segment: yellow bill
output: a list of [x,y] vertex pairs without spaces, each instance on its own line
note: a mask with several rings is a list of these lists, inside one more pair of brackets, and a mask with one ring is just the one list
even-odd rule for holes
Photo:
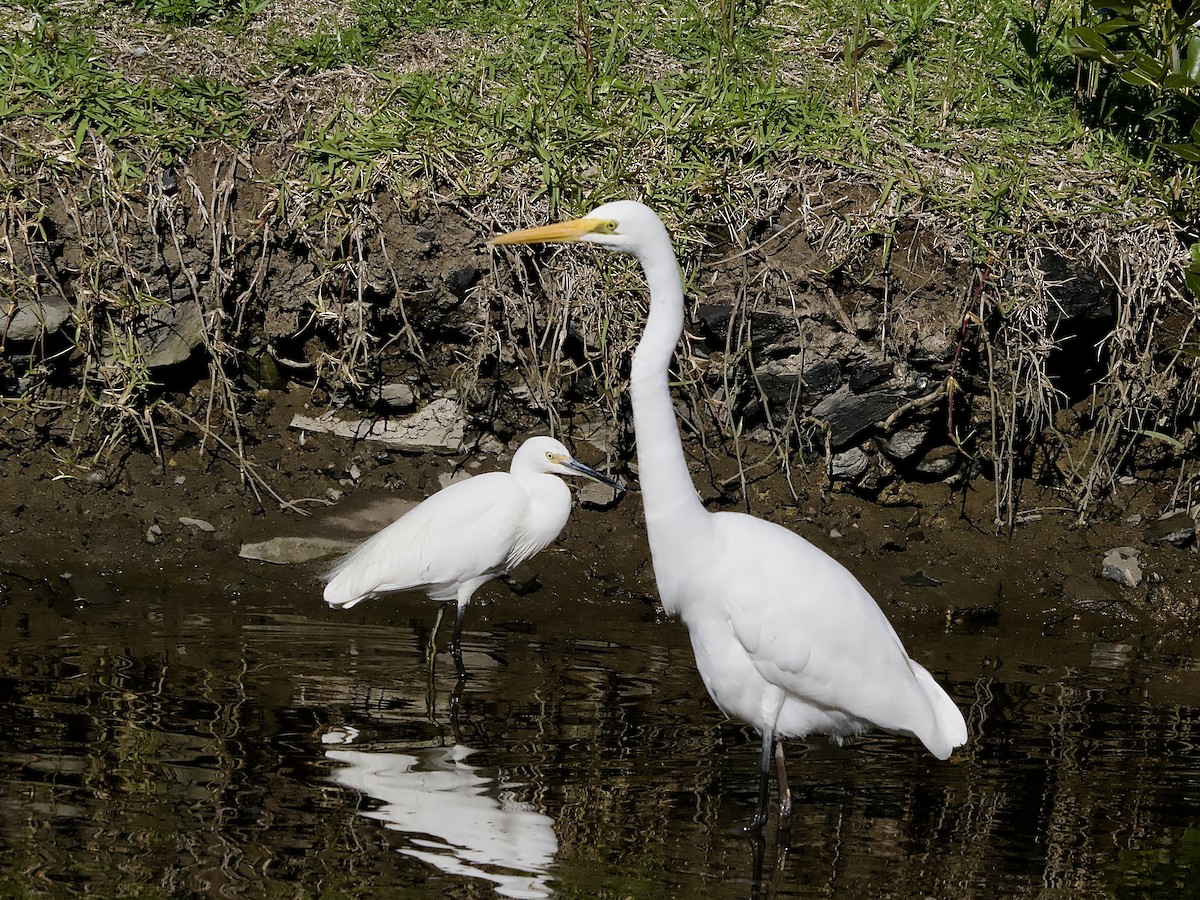
[[493,237],[488,242],[488,246],[558,242],[568,242],[577,241],[587,234],[612,230],[613,224],[609,220],[587,217],[543,226],[524,229]]

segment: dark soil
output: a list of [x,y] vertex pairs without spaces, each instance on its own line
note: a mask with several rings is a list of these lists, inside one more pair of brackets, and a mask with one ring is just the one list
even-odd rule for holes
[[[166,453],[161,464],[146,454],[133,454],[110,471],[71,472],[46,453],[28,449],[7,453],[0,490],[2,589],[7,594],[32,581],[58,580],[63,597],[84,604],[120,598],[123,584],[156,580],[164,592],[186,597],[186,584],[220,581],[232,592],[260,577],[280,578],[279,568],[237,557],[240,545],[280,535],[314,534],[347,537],[355,512],[376,505],[381,498],[415,500],[440,488],[439,478],[460,468],[485,470],[506,464],[491,454],[407,455],[324,435],[301,435],[287,428],[293,414],[305,407],[306,391],[276,392],[259,401],[242,425],[255,439],[255,467],[263,482],[311,516],[286,510],[260,489],[261,503],[226,452],[190,446]],[[893,619],[903,619],[910,608],[944,607],[951,627],[1001,626],[1012,617],[1056,631],[1095,616],[1114,637],[1188,643],[1199,613],[1200,559],[1192,547],[1148,546],[1140,538],[1163,500],[1150,488],[1129,489],[1122,515],[1096,519],[1086,527],[1073,526],[1070,512],[1050,509],[1006,534],[996,533],[990,485],[907,484],[876,504],[826,487],[824,478],[794,472],[795,501],[781,475],[768,476],[749,484],[749,511],[786,524],[836,557],[859,577]],[[614,509],[577,509],[558,543],[584,562],[607,596],[652,602],[654,588],[637,492],[633,489]],[[729,460],[703,451],[689,444],[697,486],[712,508],[737,507],[736,498],[716,486],[737,470]],[[1097,578],[1105,551],[1124,544],[1140,548],[1145,579],[1134,589]],[[536,591],[540,581],[555,579],[554,563],[546,556],[534,559],[507,579],[511,590]],[[320,604],[319,563],[292,567],[296,604]],[[502,602],[506,589],[495,586],[481,593],[482,602]],[[577,447],[583,460],[603,466],[603,460]],[[202,520],[213,526],[210,532],[180,519]]]

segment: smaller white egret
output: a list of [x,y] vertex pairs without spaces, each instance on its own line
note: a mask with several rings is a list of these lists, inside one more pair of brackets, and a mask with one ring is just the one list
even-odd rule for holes
[[459,674],[464,674],[460,643],[463,614],[474,593],[491,578],[505,574],[549,545],[565,527],[571,508],[571,493],[559,475],[581,475],[624,492],[623,484],[575,460],[562,442],[542,435],[525,441],[514,455],[509,471],[484,473],[453,483],[426,499],[339,560],[325,576],[324,601],[335,607],[348,608],[380,594],[405,590],[424,590],[433,601],[457,600],[457,617],[451,647]]
[[514,232],[491,239],[491,245],[579,241],[637,257],[650,292],[650,311],[632,362],[630,387],[641,489],[654,572],[664,610],[679,614],[688,628],[700,675],[717,706],[730,717],[753,724],[763,736],[758,807],[749,828],[760,831],[766,820],[772,751],[779,769],[781,816],[791,812],[780,738],[824,733],[836,740],[861,733],[871,726],[915,736],[940,760],[967,741],[967,726],[957,706],[923,666],[911,659],[883,612],[853,575],[827,554],[783,526],[741,513],[707,511],[694,489],[683,451],[669,389],[668,368],[685,320],[682,282],[670,237],[658,216],[642,203],[618,201],[601,206],[582,219]]

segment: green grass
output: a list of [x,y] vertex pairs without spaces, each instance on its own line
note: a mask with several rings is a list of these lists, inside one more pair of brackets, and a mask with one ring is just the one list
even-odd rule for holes
[[[407,200],[435,196],[486,209],[493,220],[557,216],[621,196],[644,199],[667,217],[691,273],[703,247],[771,217],[803,172],[835,170],[878,196],[826,247],[833,266],[889,243],[899,217],[930,227],[980,274],[975,337],[1029,381],[1011,388],[1006,437],[1038,433],[1058,402],[1041,387],[1048,342],[1035,326],[1051,299],[1025,280],[1043,251],[1101,258],[1091,234],[1113,228],[1109,246],[1119,246],[1132,222],[1171,222],[1191,242],[1199,230],[1200,167],[1187,166],[1163,149],[1162,129],[1137,122],[1139,96],[1120,88],[1084,93],[1096,73],[1071,54],[1070,35],[1081,14],[1077,3],[1018,0],[799,0],[741,4],[735,0],[200,0],[137,0],[64,4],[31,1],[0,10],[0,129],[10,153],[0,179],[17,191],[49,168],[108,175],[90,200],[114,203],[114,192],[140,196],[148,174],[214,143],[270,153],[280,215],[271,221],[320,257],[321,279],[338,280],[339,298],[362,288],[353,262],[371,226],[371,203],[383,193]],[[1138,293],[1120,354],[1150,354],[1136,324],[1166,313],[1168,292]],[[1120,262],[1137,270],[1178,264],[1157,240],[1127,241]],[[359,333],[342,346],[337,377],[353,382],[371,344]],[[1128,282],[1160,285],[1183,273],[1173,271]],[[1123,409],[1160,407],[1132,395]],[[123,301],[136,311],[142,301],[132,292]]]
[[[77,154],[86,152],[89,132],[99,136],[127,153],[126,159],[162,158],[168,162],[206,140],[244,142],[250,137],[250,122],[243,89],[188,71],[169,75],[159,82],[130,79],[121,72],[86,30],[76,27],[60,28],[43,20],[27,32],[19,32],[0,47],[0,82],[8,86],[0,96],[0,123],[34,120],[41,123],[54,141],[65,143]],[[40,143],[37,135],[30,136],[30,153],[36,153]]]
[[[914,150],[962,161],[988,184],[1004,180],[1001,173],[1036,156],[1056,171],[1063,166],[1117,170],[1139,189],[1153,191],[1152,163],[1140,149],[1087,126],[1073,86],[1077,68],[1062,37],[1075,6],[1056,2],[1036,17],[1026,2],[903,0],[878,5],[861,0],[766,4],[762,16],[729,0],[619,3],[609,0],[531,2],[354,0],[347,7],[314,5],[315,26],[300,26],[271,0],[136,0],[59,14],[51,4],[32,4],[34,29],[14,34],[0,50],[0,122],[28,115],[78,149],[90,129],[138,157],[184,155],[201,142],[275,138],[247,107],[259,83],[266,89],[278,77],[357,67],[380,80],[366,108],[316,108],[301,146],[316,166],[333,171],[340,159],[346,183],[362,180],[352,169],[385,156],[401,177],[423,181],[434,176],[467,195],[485,192],[500,178],[519,177],[533,194],[567,206],[632,192],[684,218],[696,204],[710,204],[747,174],[787,167],[794,160],[820,159],[867,171],[889,170],[920,191],[956,204],[976,202],[958,183],[938,184]],[[148,32],[205,26],[224,37],[230,64],[242,68],[235,84],[186,70],[131,77],[123,57],[97,45],[96,34],[123,13]],[[448,50],[426,69],[390,70],[391,53],[402,47],[440,46]],[[994,217],[985,193],[979,208],[989,223]]]

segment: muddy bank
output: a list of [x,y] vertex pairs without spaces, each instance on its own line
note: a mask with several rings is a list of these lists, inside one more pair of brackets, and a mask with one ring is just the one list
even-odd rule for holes
[[[552,220],[566,211],[402,196],[381,187],[315,203],[285,177],[292,160],[210,147],[184,163],[151,167],[132,185],[99,166],[91,175],[33,179],[5,222],[7,308],[0,371],[8,452],[23,454],[47,441],[57,462],[41,471],[98,479],[140,453],[165,466],[176,448],[203,444],[244,460],[246,471],[274,466],[256,415],[281,391],[306,394],[312,416],[334,413],[350,430],[375,421],[437,414],[448,435],[403,446],[452,452],[495,448],[531,431],[554,431],[572,442],[586,440],[617,462],[633,457],[626,374],[644,315],[640,276],[622,261],[568,252],[487,252],[484,240],[502,227]],[[1119,509],[1120,478],[1191,484],[1185,457],[1195,412],[1194,357],[1185,351],[1192,312],[1169,276],[1146,269],[1166,231],[1086,236],[1068,227],[1031,227],[996,257],[981,261],[960,227],[917,198],[901,207],[874,181],[814,165],[775,179],[760,208],[710,210],[707,220],[679,221],[666,209],[688,285],[688,328],[676,361],[684,426],[721,454],[768,471],[810,472],[871,500],[908,484],[990,481],[996,516],[1008,527],[1027,512],[1023,486],[1032,481],[1059,491],[1056,501],[1085,518],[1110,500]]]
[[[189,445],[166,453],[161,464],[145,454],[133,454],[116,467],[51,475],[58,464],[48,453],[7,453],[0,489],[5,591],[11,602],[34,582],[59,579],[52,589],[65,600],[89,604],[118,598],[132,582],[162,581],[164,592],[187,582],[223,583],[232,594],[261,577],[289,582],[298,607],[319,604],[318,562],[282,567],[238,557],[241,545],[280,536],[314,536],[354,540],[378,528],[404,504],[436,491],[454,474],[507,466],[508,453],[408,454],[287,427],[307,407],[307,393],[287,390],[259,400],[254,412],[256,474],[261,484],[289,500],[293,508],[282,508],[265,490],[239,478],[240,463],[226,451]],[[1077,527],[1069,510],[1047,506],[1010,532],[997,533],[988,485],[912,484],[890,491],[883,502],[871,503],[849,492],[829,490],[825,478],[773,474],[750,479],[748,510],[791,527],[850,567],[893,617],[915,607],[944,609],[948,626],[974,628],[1040,620],[1048,630],[1069,628],[1083,617],[1098,616],[1107,627],[1187,644],[1200,614],[1200,560],[1191,541],[1176,547],[1153,532],[1164,497],[1147,486],[1129,486],[1122,514]],[[654,605],[654,588],[634,474],[618,464],[611,469],[632,482],[634,490],[612,509],[577,508],[556,547],[585,562],[596,596]],[[689,442],[693,475],[710,508],[745,508],[727,486],[737,463]],[[556,564],[539,556],[481,598],[501,605],[514,593],[536,593]],[[1106,552],[1123,545],[1136,548],[1142,577],[1135,588],[1100,577]],[[574,449],[583,460],[603,468],[609,467],[597,448],[582,442]]]

